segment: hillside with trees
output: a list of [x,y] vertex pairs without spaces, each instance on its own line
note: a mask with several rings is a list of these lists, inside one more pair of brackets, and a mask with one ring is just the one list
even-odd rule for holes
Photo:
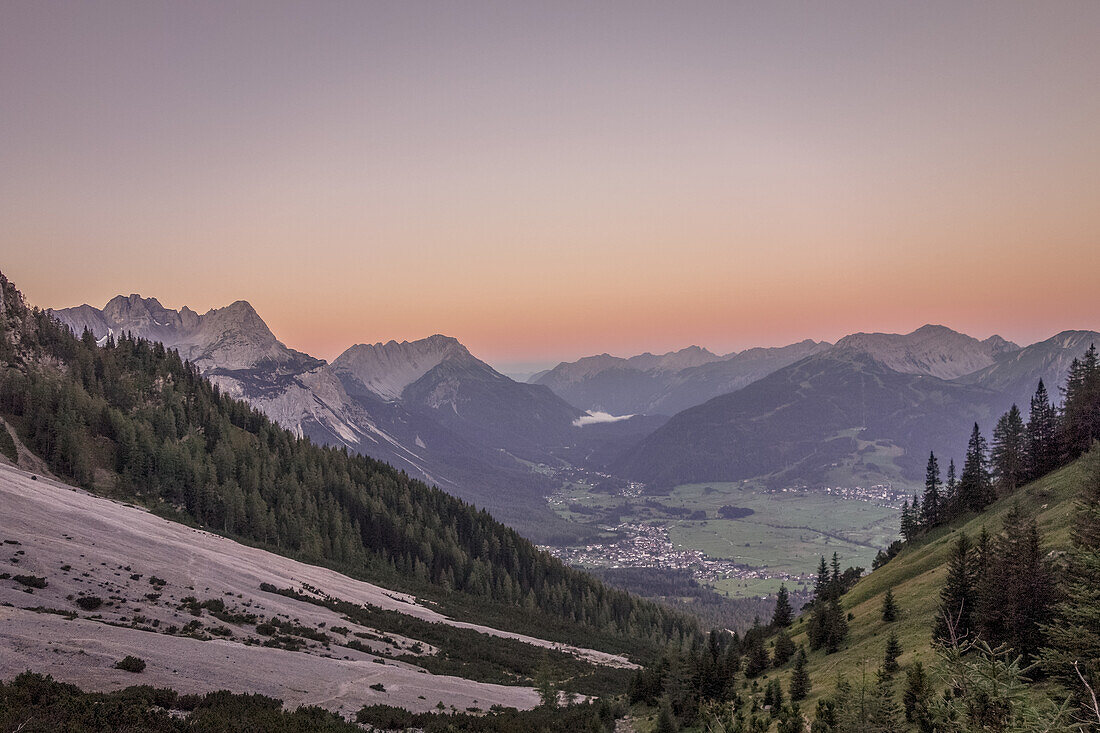
[[[904,539],[879,555],[872,573],[854,578],[822,558],[812,600],[794,622],[785,626],[786,610],[778,607],[775,622],[754,627],[746,636],[697,644],[681,661],[664,659],[638,674],[631,693],[644,719],[654,720],[658,729],[840,733],[871,731],[1087,731],[1100,729],[1100,534],[1100,374],[1093,346],[1070,366],[1061,404],[1054,403],[1040,382],[1026,418],[1014,407],[997,421],[991,447],[975,424],[960,474],[951,460],[943,481],[938,457],[928,456],[926,491],[905,509]],[[721,685],[708,682],[722,663]]]
[[585,573],[566,567],[487,514],[380,462],[339,449],[320,447],[281,428],[245,403],[223,395],[173,350],[123,334],[98,346],[89,332],[78,338],[44,312],[26,306],[16,288],[0,274],[0,414],[54,473],[94,492],[145,504],[155,511],[279,553],[431,598],[459,617],[475,616],[516,630],[533,629],[548,637],[647,656],[666,643],[682,644],[699,634],[696,620],[606,586]]

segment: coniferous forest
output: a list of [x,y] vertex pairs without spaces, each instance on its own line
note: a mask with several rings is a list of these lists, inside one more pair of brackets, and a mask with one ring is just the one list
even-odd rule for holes
[[[1094,346],[1073,362],[1057,404],[1040,381],[1026,416],[1015,406],[998,419],[989,442],[975,423],[961,469],[929,454],[924,493],[903,507],[900,539],[875,559],[872,571],[888,571],[927,544],[950,541],[934,614],[925,619],[933,658],[909,659],[911,637],[900,633],[912,597],[888,587],[874,601],[873,623],[879,626],[873,653],[854,665],[848,647],[866,619],[851,612],[866,572],[821,556],[812,596],[798,615],[785,586],[767,616],[740,634],[722,627],[730,612],[717,603],[699,621],[684,602],[677,609],[640,599],[551,558],[489,515],[380,462],[294,436],[243,402],[224,395],[175,352],[125,333],[97,344],[89,332],[76,336],[44,312],[26,307],[16,289],[0,275],[0,415],[53,472],[95,493],[142,503],[161,514],[267,549],[430,598],[456,614],[476,608],[480,617],[510,629],[628,653],[643,663],[621,695],[559,708],[556,689],[547,688],[543,704],[530,714],[474,716],[414,715],[382,704],[360,710],[359,722],[382,728],[505,730],[583,726],[606,730],[627,711],[656,730],[770,731],[1085,731],[1100,727],[1100,548],[1100,390],[1100,367]],[[140,714],[153,691],[94,696],[32,675],[0,688],[0,698],[65,723],[72,715],[99,716],[106,706],[122,716]],[[155,729],[182,730],[218,714],[268,721],[272,730],[342,729],[346,722],[313,709],[285,715],[267,701],[250,697],[168,700],[195,711],[184,725],[171,715],[149,718]],[[1071,464],[1083,478],[1065,551],[1052,553],[1036,518],[1012,502],[1020,492]],[[669,576],[669,602],[699,594],[692,584]],[[1006,504],[996,524],[983,523],[977,533],[957,530],[966,523]],[[0,448],[12,458],[17,448],[9,437]]]
[[26,307],[14,286],[0,275],[4,305],[0,329],[0,415],[15,426],[22,440],[59,475],[98,493],[139,500],[161,513],[284,554],[433,598],[457,612],[476,606],[479,616],[518,630],[527,629],[574,643],[593,644],[646,656],[665,645],[689,643],[699,632],[695,619],[606,586],[585,573],[567,567],[483,512],[380,462],[339,449],[320,447],[279,427],[246,403],[224,396],[188,363],[162,345],[123,335],[98,346],[87,332],[79,339],[43,311]]

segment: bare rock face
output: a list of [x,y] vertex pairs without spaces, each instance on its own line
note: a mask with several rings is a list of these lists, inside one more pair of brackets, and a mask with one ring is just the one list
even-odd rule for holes
[[247,400],[278,423],[301,435],[319,427],[350,442],[355,440],[347,395],[325,362],[289,348],[279,341],[251,305],[244,300],[200,315],[186,306],[178,310],[166,308],[156,299],[133,294],[129,296],[116,296],[101,310],[88,305],[52,311],[53,315],[80,335],[86,328],[98,340],[127,333],[162,343],[168,348],[175,349],[230,396]]
[[905,374],[922,374],[949,380],[958,378],[993,365],[999,356],[1018,350],[1018,346],[998,336],[982,341],[939,325],[926,325],[908,334],[858,333],[845,337],[837,343],[836,348],[864,353],[893,370]]
[[387,401],[398,400],[407,386],[418,380],[445,360],[455,359],[465,361],[474,361],[473,357],[465,347],[454,338],[437,334],[421,340],[370,344],[358,344],[349,348],[333,362],[332,367],[340,378],[353,381]]

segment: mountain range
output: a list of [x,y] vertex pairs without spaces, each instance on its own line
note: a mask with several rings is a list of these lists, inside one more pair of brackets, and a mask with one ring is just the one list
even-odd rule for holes
[[936,452],[944,465],[951,456],[961,461],[971,427],[977,421],[988,437],[995,419],[1015,402],[1026,414],[1030,398],[1042,378],[1054,399],[1072,359],[1081,355],[1100,335],[1092,331],[1067,331],[1023,349],[997,336],[981,341],[941,326],[927,325],[909,334],[856,334],[841,339],[836,345],[779,369],[743,388],[682,411],[608,465],[611,472],[639,481],[667,487],[678,483],[762,479],[769,485],[841,485],[885,483],[919,484],[929,450]]
[[[997,416],[1015,402],[1025,408],[1041,377],[1054,397],[1070,362],[1100,336],[1094,331],[1068,331],[1023,348],[996,335],[982,341],[942,326],[927,325],[908,334],[856,333],[832,343],[809,341],[718,355],[698,346],[658,355],[648,353],[626,358],[602,354],[559,365],[521,383],[498,372],[453,338],[438,334],[421,340],[353,345],[330,363],[286,347],[245,300],[200,314],[188,308],[168,309],[153,298],[118,296],[101,309],[86,305],[52,312],[79,335],[86,328],[98,341],[127,331],[177,349],[225,392],[247,400],[279,423],[322,444],[337,445],[381,459],[477,504],[543,542],[577,540],[576,529],[549,512],[544,497],[561,484],[546,469],[580,467],[663,487],[685,482],[758,479],[770,485],[916,484],[929,451],[960,459],[970,427],[976,421],[988,432]],[[614,422],[584,416],[594,413],[628,417]]]
[[159,342],[178,351],[229,396],[246,399],[278,423],[321,444],[342,446],[387,462],[484,508],[541,539],[550,539],[559,523],[541,498],[554,488],[550,481],[529,469],[529,463],[551,460],[549,448],[565,444],[583,412],[567,404],[544,386],[518,383],[493,370],[453,338],[437,335],[416,341],[353,345],[330,364],[284,346],[247,301],[199,314],[186,307],[176,310],[165,308],[157,299],[131,295],[115,297],[101,309],[86,305],[52,311],[53,315],[80,335],[86,329],[99,341],[124,332]]

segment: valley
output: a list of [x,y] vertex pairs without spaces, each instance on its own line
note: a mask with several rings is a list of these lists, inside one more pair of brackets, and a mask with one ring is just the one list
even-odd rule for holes
[[557,557],[582,568],[654,568],[689,569],[697,580],[732,598],[771,596],[785,583],[792,592],[805,592],[821,556],[830,557],[835,551],[842,565],[869,568],[876,554],[896,538],[901,505],[911,494],[885,485],[865,487],[789,487],[774,490],[753,482],[686,484],[664,492],[647,492],[645,485],[595,476],[587,483],[574,480],[548,498],[551,507],[564,519],[589,526],[598,533],[599,541],[579,545],[547,547]]

